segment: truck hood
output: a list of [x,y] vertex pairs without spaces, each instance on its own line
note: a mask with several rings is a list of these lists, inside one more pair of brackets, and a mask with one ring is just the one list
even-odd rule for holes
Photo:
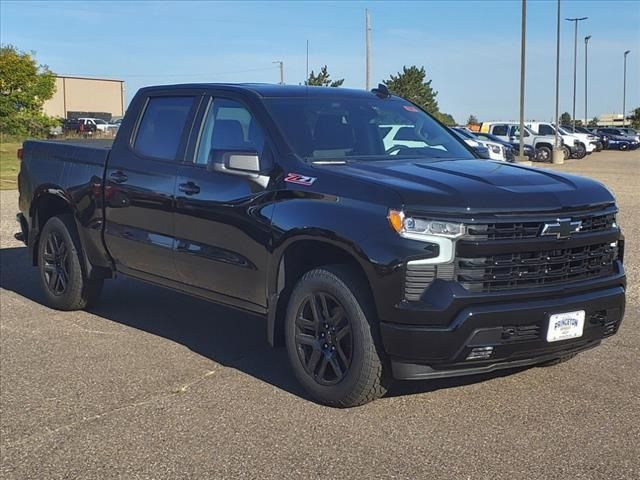
[[390,188],[397,193],[408,211],[441,212],[456,214],[515,212],[535,212],[558,211],[614,202],[613,196],[602,184],[586,178],[506,163],[482,160],[421,161],[413,159],[404,161],[352,162],[339,168],[340,174],[355,177],[360,180]]

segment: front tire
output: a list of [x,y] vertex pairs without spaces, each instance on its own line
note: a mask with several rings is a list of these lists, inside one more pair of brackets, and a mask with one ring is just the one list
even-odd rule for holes
[[38,265],[42,287],[48,304],[51,308],[67,311],[80,310],[97,300],[103,285],[103,278],[87,279],[82,262],[80,242],[75,228],[75,224],[71,215],[66,214],[50,218],[42,230],[38,244]]
[[585,146],[581,143],[576,146],[575,154],[574,152],[573,157],[573,158],[577,159],[581,159],[585,157],[587,153],[586,150]]
[[329,265],[309,271],[300,280],[291,295],[285,321],[285,338],[290,363],[297,379],[311,396],[320,403],[336,407],[352,407],[367,403],[380,397],[386,393],[385,382],[386,367],[384,354],[380,344],[372,300],[366,283],[354,269],[344,265]]
[[536,155],[536,157],[537,161],[544,162],[551,162],[552,158],[552,151],[549,147],[543,146],[537,148]]
[[562,148],[564,160],[568,160],[571,156],[571,152],[569,148],[565,146],[562,147]]

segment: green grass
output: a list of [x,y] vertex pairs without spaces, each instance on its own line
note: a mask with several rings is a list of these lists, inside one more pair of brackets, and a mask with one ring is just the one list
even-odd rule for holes
[[23,145],[19,142],[12,141],[7,143],[3,141],[0,145],[0,190],[6,190],[17,189],[17,177],[19,170],[19,161],[17,158],[17,149]]

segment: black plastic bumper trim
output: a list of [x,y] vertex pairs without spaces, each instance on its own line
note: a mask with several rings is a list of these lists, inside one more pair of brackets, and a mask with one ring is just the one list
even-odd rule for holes
[[596,340],[578,348],[564,350],[550,354],[529,358],[466,368],[446,369],[435,369],[427,365],[408,363],[392,359],[391,362],[393,378],[397,380],[425,380],[447,378],[472,375],[485,374],[500,370],[517,368],[531,366],[560,358],[587,350],[598,346],[602,341]]

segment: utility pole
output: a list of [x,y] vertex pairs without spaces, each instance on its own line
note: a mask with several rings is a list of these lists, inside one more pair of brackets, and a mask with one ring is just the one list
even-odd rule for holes
[[624,52],[624,64],[623,85],[623,108],[622,112],[623,116],[623,127],[627,126],[626,125],[626,118],[625,114],[626,106],[626,74],[627,56],[630,52],[630,50],[628,50]]
[[588,107],[587,109],[588,101],[588,74],[587,76],[588,70],[588,42],[591,37],[591,35],[584,37],[585,45],[585,93],[584,91],[585,99],[585,121],[584,128],[589,124],[588,115]]
[[569,21],[573,21],[575,26],[574,41],[574,74],[573,105],[572,114],[573,126],[575,130],[575,113],[576,97],[577,67],[577,40],[578,26],[578,22],[588,19],[588,17],[581,17],[579,18],[566,18],[565,20]]
[[284,74],[283,61],[274,61],[271,63],[278,64],[279,64],[280,76],[280,80],[279,84],[281,85],[284,85]]
[[524,129],[524,107],[525,85],[525,58],[526,36],[526,0],[522,0],[522,11],[521,42],[521,63],[520,76],[521,74],[520,83],[520,107],[519,130],[520,135],[519,144],[519,157],[518,161],[523,162],[524,160],[524,138],[525,134]]
[[371,28],[370,15],[368,9],[365,9],[365,25],[366,53],[366,75],[365,88],[367,91],[370,90],[370,81],[371,59]]
[[564,163],[564,152],[559,147],[559,132],[557,127],[559,126],[559,80],[560,64],[559,60],[560,56],[560,17],[561,19],[560,11],[560,0],[557,0],[557,31],[556,54],[556,81],[555,104],[555,134],[554,149],[552,159],[553,163]]

